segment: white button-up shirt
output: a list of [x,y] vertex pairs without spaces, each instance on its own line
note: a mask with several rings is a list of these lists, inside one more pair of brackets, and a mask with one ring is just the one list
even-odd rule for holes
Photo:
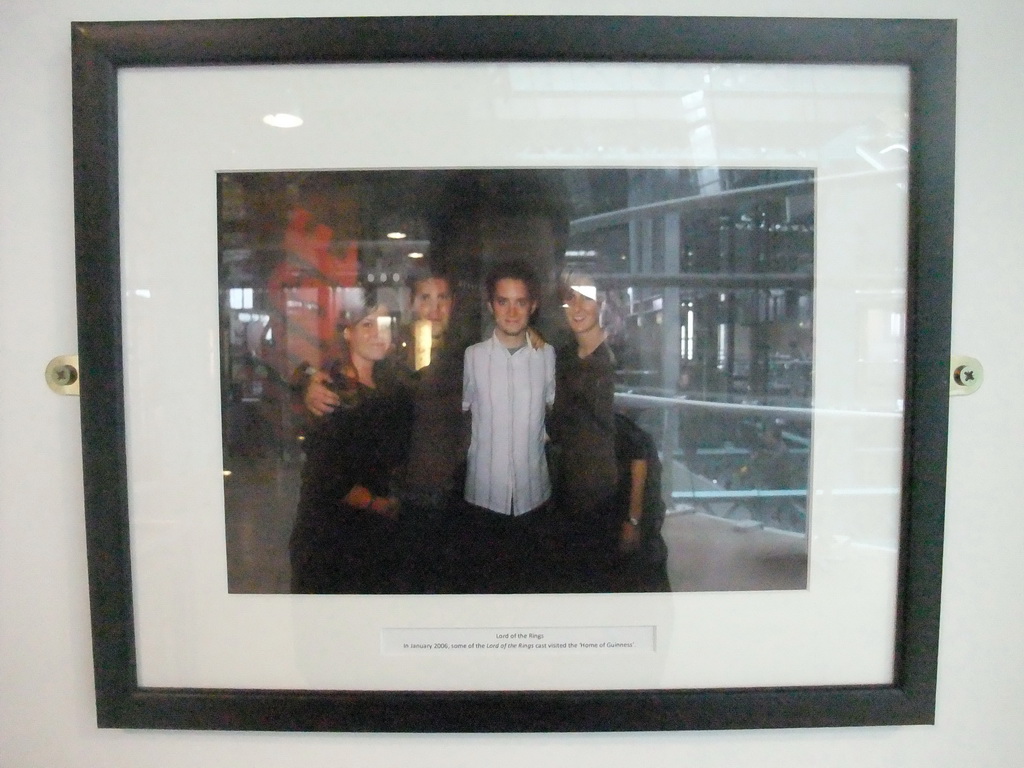
[[545,452],[545,412],[555,398],[555,357],[553,348],[548,343],[538,350],[529,343],[512,353],[493,336],[487,340],[466,348],[464,364],[463,410],[472,412],[472,425],[465,498],[470,503],[503,514],[521,515],[545,503],[550,498],[551,488]]

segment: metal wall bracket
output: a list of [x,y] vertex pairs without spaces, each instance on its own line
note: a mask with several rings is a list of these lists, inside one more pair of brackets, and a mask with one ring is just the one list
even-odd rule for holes
[[79,360],[78,355],[63,355],[53,358],[48,364],[45,371],[45,379],[51,390],[58,394],[76,396],[80,395],[79,376]]
[[953,355],[950,362],[950,395],[966,395],[974,393],[980,387],[983,380],[983,368],[979,360],[971,357]]

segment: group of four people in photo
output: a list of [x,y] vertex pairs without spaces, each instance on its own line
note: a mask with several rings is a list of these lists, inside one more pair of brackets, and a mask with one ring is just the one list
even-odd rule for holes
[[[414,326],[429,329],[430,362],[417,370],[396,352],[389,308],[377,303],[373,289],[364,290],[362,303],[346,308],[339,322],[341,358],[327,370],[314,372],[304,390],[304,404],[316,421],[308,433],[298,512],[291,540],[292,590],[303,593],[501,593],[659,591],[669,590],[660,526],[663,518],[657,451],[649,436],[614,408],[614,361],[601,322],[601,297],[592,281],[568,276],[560,284],[560,298],[576,344],[557,353],[531,326],[542,290],[533,269],[520,261],[507,261],[492,267],[483,285],[495,329],[488,339],[465,348],[448,338],[454,303],[449,277],[426,272],[411,279]],[[417,346],[425,336],[415,332],[404,341],[406,351]]]

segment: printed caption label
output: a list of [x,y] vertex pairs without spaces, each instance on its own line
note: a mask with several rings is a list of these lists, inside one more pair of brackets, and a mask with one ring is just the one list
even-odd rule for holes
[[631,626],[627,627],[556,627],[534,628],[387,628],[382,630],[382,652],[388,654],[573,653],[653,652],[655,648],[655,626]]

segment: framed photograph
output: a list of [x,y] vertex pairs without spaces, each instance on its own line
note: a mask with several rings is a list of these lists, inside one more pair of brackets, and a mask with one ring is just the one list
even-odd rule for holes
[[84,469],[98,723],[103,727],[272,730],[507,731],[722,729],[930,723],[933,719],[941,575],[952,252],[955,24],[944,20],[551,16],[286,19],[81,23],[72,25],[77,273]]

